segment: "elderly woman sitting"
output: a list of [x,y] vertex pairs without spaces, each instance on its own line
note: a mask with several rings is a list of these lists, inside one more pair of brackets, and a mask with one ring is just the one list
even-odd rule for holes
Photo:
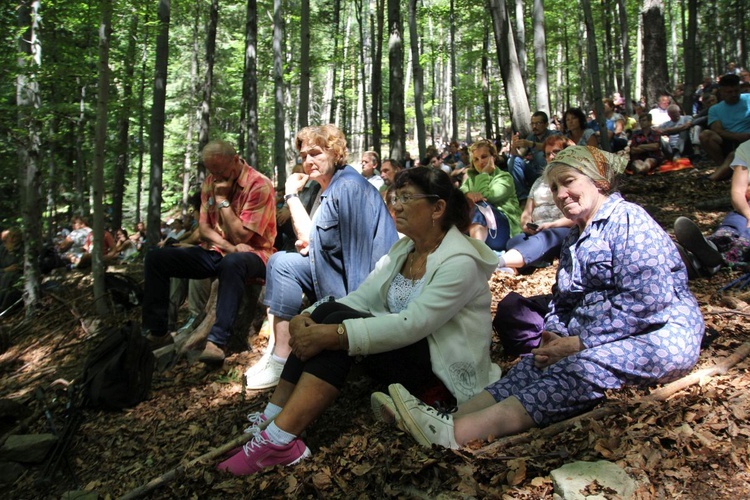
[[469,224],[469,205],[463,193],[453,186],[448,175],[439,170],[419,167],[406,170],[397,176],[392,204],[398,230],[407,236],[396,243],[357,290],[335,302],[325,302],[293,318],[290,324],[292,354],[285,365],[277,388],[264,412],[250,415],[252,439],[243,449],[217,467],[237,475],[249,475],[269,466],[294,464],[311,453],[299,436],[336,398],[345,381],[355,356],[364,356],[362,363],[369,373],[384,383],[399,382],[432,403],[455,399],[459,404],[467,401],[500,376],[500,368],[490,360],[491,325],[489,280],[498,261],[494,253],[483,243],[462,235]]
[[585,412],[604,399],[606,391],[629,385],[641,386],[670,381],[686,374],[698,359],[704,324],[697,302],[688,289],[686,271],[675,246],[663,230],[640,206],[627,202],[617,193],[612,192],[615,173],[623,168],[624,160],[591,147],[571,147],[557,155],[545,174],[560,210],[576,223],[564,243],[550,311],[546,317],[541,346],[514,366],[505,377],[490,385],[479,395],[463,405],[451,416],[423,404],[397,383],[388,387],[397,419],[423,445],[438,444],[455,449],[473,440],[518,433],[537,426],[541,427]]

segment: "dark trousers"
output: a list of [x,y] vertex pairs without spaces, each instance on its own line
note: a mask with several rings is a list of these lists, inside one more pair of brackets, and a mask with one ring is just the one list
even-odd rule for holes
[[[415,343],[392,351],[365,356],[362,361],[367,374],[384,384],[400,383],[413,394],[431,404],[438,402],[451,402],[452,396],[445,386],[432,371],[428,341],[423,339]],[[281,378],[296,385],[302,374],[306,372],[323,380],[340,390],[343,386],[355,359],[342,350],[325,350],[314,357],[304,362],[291,353],[281,374]],[[328,302],[322,304],[314,310],[311,317],[317,324],[338,324],[347,319],[358,318],[366,318],[371,316],[336,302]]]
[[247,252],[232,253],[222,257],[220,253],[196,246],[185,248],[171,247],[155,248],[146,255],[144,270],[145,280],[142,320],[143,328],[149,330],[155,335],[163,335],[167,333],[170,284],[171,277],[195,279],[218,277],[219,281],[216,311],[216,321],[209,333],[208,340],[218,345],[224,345],[228,342],[231,326],[234,322],[247,280],[251,278],[265,278],[265,265],[260,257],[253,253]]

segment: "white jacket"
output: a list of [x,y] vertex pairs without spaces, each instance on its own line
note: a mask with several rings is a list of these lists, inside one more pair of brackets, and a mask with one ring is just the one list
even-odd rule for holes
[[427,258],[424,285],[419,296],[397,315],[388,312],[386,298],[389,287],[395,275],[399,272],[414,244],[409,238],[404,238],[395,243],[387,255],[379,260],[375,268],[358,289],[338,301],[356,310],[372,314],[372,318],[351,319],[344,321],[349,343],[349,354],[353,356],[386,352],[410,345],[426,337],[428,341],[433,371],[453,394],[459,403],[467,401],[501,376],[501,368],[490,360],[490,347],[492,335],[491,298],[488,281],[497,266],[498,258],[483,242],[466,237],[454,227],[450,229],[439,248]]

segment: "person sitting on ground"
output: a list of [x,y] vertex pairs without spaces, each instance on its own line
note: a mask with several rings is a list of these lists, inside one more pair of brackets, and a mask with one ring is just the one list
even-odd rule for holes
[[57,247],[57,250],[60,254],[61,259],[66,263],[69,268],[77,267],[82,257],[87,253],[86,244],[88,238],[92,230],[87,224],[87,218],[80,216],[74,216],[71,221],[72,230]]
[[569,145],[593,146],[598,148],[598,141],[594,130],[586,127],[586,118],[583,112],[580,108],[569,108],[564,115],[564,134],[568,141]]
[[310,451],[298,436],[334,402],[345,382],[352,365],[360,358],[366,372],[383,384],[399,382],[432,404],[467,401],[500,376],[500,368],[490,360],[491,324],[489,280],[497,263],[496,255],[483,244],[463,235],[469,223],[469,205],[463,193],[454,187],[446,174],[435,169],[417,167],[403,171],[396,179],[393,207],[397,215],[397,228],[407,236],[394,245],[358,289],[342,299],[313,306],[293,319],[290,326],[292,353],[282,373],[282,379],[263,412],[250,414],[252,439],[242,450],[218,465],[218,470],[226,470],[235,475],[248,475],[278,464],[291,465],[310,455]]
[[732,267],[746,267],[750,261],[750,205],[748,201],[748,192],[750,188],[750,178],[748,174],[748,165],[750,165],[750,141],[746,141],[738,147],[730,163],[732,168],[731,199],[734,210],[728,213],[714,233],[705,239],[696,224],[686,217],[680,217],[675,221],[674,228],[675,237],[682,247],[681,252],[691,277],[710,276],[714,274],[724,265]]
[[[519,270],[536,264],[550,263],[554,258],[559,257],[562,242],[575,222],[564,216],[555,204],[554,198],[545,177],[543,176],[535,181],[521,217],[521,221],[523,233],[515,236],[509,240],[506,246],[507,250],[499,257],[498,268],[502,271],[514,274]],[[547,138],[543,147],[549,164],[566,146],[566,139],[560,135]]]
[[202,185],[199,229],[203,243],[199,246],[155,248],[147,253],[144,268],[145,278],[142,323],[146,336],[154,349],[173,342],[168,330],[168,318],[170,277],[198,279],[218,277],[219,285],[216,309],[216,321],[209,332],[206,347],[199,357],[200,361],[211,364],[223,362],[225,355],[224,350],[248,280],[266,278],[266,262],[273,253],[273,243],[276,235],[274,190],[271,180],[251,167],[237,155],[233,146],[226,141],[211,141],[202,150],[203,161],[208,173]]
[[135,224],[133,234],[129,237],[136,245],[137,250],[140,251],[146,243],[147,236],[147,232],[145,224],[143,221],[140,221]]
[[663,94],[658,97],[658,102],[656,106],[649,111],[652,118],[652,127],[658,127],[670,120],[670,118],[667,110],[671,102],[670,95]]
[[663,158],[661,144],[661,136],[660,132],[652,128],[652,118],[650,114],[643,114],[639,118],[640,129],[635,131],[631,137],[630,148],[630,155],[632,170],[636,173],[645,174],[657,168],[662,162]]
[[[398,238],[393,221],[381,196],[354,168],[346,164],[346,139],[342,131],[333,125],[305,127],[297,135],[295,143],[307,172],[309,168],[311,178],[320,184],[320,204],[309,223],[308,239],[300,238],[297,252],[277,253],[269,261],[264,302],[273,318],[271,325],[273,340],[260,360],[246,371],[247,388],[262,389],[276,386],[286,360],[292,349],[289,343],[289,321],[302,310],[303,295],[313,302],[331,296],[338,299],[357,289],[381,258]],[[290,192],[287,201],[293,214],[297,208],[304,211],[300,200]]]
[[443,162],[442,156],[438,153],[427,157],[427,161],[426,165],[427,165],[433,168],[441,170],[449,175],[453,172],[452,171],[451,167],[447,165]]
[[625,119],[621,114],[616,111],[614,100],[610,98],[602,98],[605,119],[611,146],[611,151],[615,153],[626,148],[628,143],[628,139],[624,130],[625,124]]
[[[644,386],[672,381],[687,374],[697,361],[704,330],[704,321],[698,304],[688,288],[686,269],[673,242],[656,221],[640,206],[627,202],[614,190],[616,174],[624,168],[625,159],[590,147],[571,147],[558,154],[545,173],[560,211],[576,222],[564,242],[549,312],[544,319],[541,345],[519,361],[505,376],[450,415],[424,404],[401,385],[395,384],[388,388],[392,402],[375,408],[376,418],[387,412],[405,428],[423,446],[438,445],[455,449],[472,441],[519,433],[534,427],[543,427],[586,412],[603,400],[607,391],[629,386]],[[377,399],[388,401],[384,394]]]
[[515,191],[514,181],[510,174],[495,166],[496,149],[494,144],[487,140],[479,140],[470,146],[471,169],[467,172],[466,177],[460,189],[474,205],[468,234],[473,238],[483,241],[495,251],[504,251],[508,239],[521,232],[520,219],[521,211]]
[[381,170],[381,177],[383,181],[383,186],[379,190],[385,200],[385,194],[393,183],[395,176],[403,170],[400,162],[395,159],[386,159],[382,161]]
[[750,94],[740,94],[739,77],[733,74],[723,75],[719,82],[719,93],[722,101],[710,108],[708,115],[708,129],[700,133],[700,145],[713,161],[721,166],[708,178],[713,181],[720,181],[732,177],[732,171],[727,160],[729,155],[743,142],[750,139]]
[[167,233],[165,238],[158,243],[159,247],[169,246],[177,244],[182,238],[186,233],[182,219],[176,218],[172,220],[166,222],[169,227],[169,231]]
[[380,158],[376,151],[367,151],[363,153],[361,160],[362,175],[378,190],[382,187],[383,183],[379,170],[380,166]]
[[544,142],[548,137],[559,133],[548,128],[549,124],[548,115],[542,111],[536,111],[531,118],[532,132],[524,139],[520,138],[518,133],[514,134],[511,146],[511,155],[508,160],[509,172],[513,178],[519,203],[523,204],[529,195],[529,189],[536,179],[540,177],[546,165],[545,155],[543,149]]
[[655,128],[663,135],[668,136],[670,146],[674,159],[691,156],[692,152],[692,144],[690,140],[690,133],[689,131],[692,126],[692,117],[681,115],[679,106],[675,105],[670,105],[667,110],[669,115],[669,121],[665,122],[660,126]]
[[127,231],[122,228],[115,231],[114,245],[107,254],[104,255],[104,259],[105,263],[112,264],[129,261],[137,252],[135,243],[129,239]]
[[20,282],[23,275],[23,244],[22,231],[17,227],[12,227],[2,233],[2,243],[0,246],[0,312],[5,311],[21,298],[22,295]]

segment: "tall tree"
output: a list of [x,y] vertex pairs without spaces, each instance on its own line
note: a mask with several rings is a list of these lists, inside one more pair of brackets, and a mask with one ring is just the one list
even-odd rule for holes
[[450,93],[451,101],[451,141],[457,141],[458,137],[458,81],[456,55],[456,36],[457,28],[455,18],[455,0],[450,0],[450,27],[449,31],[450,55],[451,89]]
[[150,149],[151,161],[149,199],[147,218],[147,245],[152,248],[161,238],[160,232],[163,177],[163,165],[164,147],[166,94],[169,50],[169,32],[171,7],[170,0],[159,0],[157,8],[157,16],[159,29],[156,42],[155,69],[150,135]]
[[[490,42],[489,29],[489,25],[485,24],[484,31],[482,55],[482,68],[481,72],[483,109],[484,111],[485,133],[485,138],[490,139],[494,138],[493,131],[492,110],[490,100],[490,86],[489,63]],[[425,155],[420,155],[421,159]]]
[[102,18],[99,30],[99,46],[97,102],[97,116],[95,140],[93,179],[93,191],[94,207],[92,271],[94,282],[94,297],[97,313],[102,316],[107,315],[109,311],[104,278],[105,268],[103,260],[104,226],[103,196],[104,186],[104,168],[107,133],[107,122],[109,90],[109,48],[111,32],[112,0],[102,0],[100,4],[102,11]]
[[535,65],[535,81],[536,109],[550,114],[551,109],[549,99],[546,37],[545,26],[545,21],[544,0],[534,0],[533,7],[533,41]]
[[286,179],[286,171],[284,105],[283,59],[283,50],[284,46],[283,33],[283,23],[282,0],[274,0],[273,31],[273,73],[275,93],[274,106],[275,113],[274,128],[274,154],[273,158],[277,176],[277,182],[279,186],[284,186]]
[[665,28],[664,23],[664,6],[662,0],[644,0],[642,13],[643,23],[643,64],[646,69],[643,73],[643,85],[647,103],[651,105],[657,102],[659,94],[665,92],[668,84],[667,53]]
[[607,152],[611,150],[610,142],[607,133],[606,120],[604,113],[602,98],[601,82],[599,71],[599,61],[595,34],[593,17],[590,0],[581,0],[581,4],[583,8],[587,37],[588,68],[591,77],[592,93],[597,120],[600,126],[600,147]]
[[[298,128],[303,128],[308,126],[309,112],[309,102],[310,80],[311,76],[310,67],[310,0],[301,0],[301,10],[300,29],[301,33],[300,56],[300,77],[299,100],[299,105]],[[362,63],[362,70],[364,73],[364,64]]]
[[27,132],[19,142],[17,151],[18,157],[24,244],[24,291],[23,296],[26,309],[26,317],[30,318],[36,312],[41,296],[41,275],[38,262],[41,245],[41,172],[39,163],[40,159],[40,125],[36,115],[41,104],[40,90],[37,75],[41,68],[40,15],[41,2],[37,0],[21,0],[18,6],[18,19],[21,35],[18,40],[19,46],[17,89],[16,95],[18,110],[18,128]]
[[530,121],[530,109],[516,51],[514,37],[504,0],[488,0],[492,17],[494,33],[501,75],[503,80],[512,123],[515,130],[519,132],[521,136],[526,136],[531,132]]
[[696,89],[702,78],[700,62],[698,57],[696,38],[697,40],[698,10],[698,0],[688,0],[688,23],[684,46],[685,86],[682,105],[687,114],[693,111],[693,97]]
[[515,24],[516,29],[515,34],[517,55],[520,66],[521,75],[523,80],[526,81],[527,77],[526,35],[524,22],[525,18],[523,0],[514,0]]
[[240,147],[240,152],[251,165],[258,167],[258,146],[259,134],[258,111],[257,68],[257,43],[258,33],[256,0],[247,0],[245,31],[245,46],[242,97],[242,112],[239,143]]
[[631,56],[629,48],[629,30],[626,5],[625,0],[617,0],[619,19],[621,42],[623,57],[623,83],[622,94],[625,98],[625,107],[627,115],[632,115],[633,111],[632,107],[631,90],[632,83],[631,81],[632,65]]
[[135,11],[131,13],[131,20],[127,37],[128,42],[125,56],[123,72],[123,89],[120,101],[120,110],[118,118],[118,136],[116,148],[117,154],[114,172],[112,199],[112,226],[116,229],[122,227],[123,207],[124,192],[127,180],[126,176],[130,157],[129,151],[130,137],[130,115],[132,110],[133,90],[133,84],[135,72],[137,41],[137,35],[139,20],[139,15]]
[[363,7],[364,5],[361,0],[355,0],[355,10],[357,22],[359,30],[359,40],[360,44],[359,57],[361,93],[362,105],[362,112],[361,116],[363,121],[363,150],[369,150],[368,116],[367,95],[366,65],[365,63],[366,43],[364,27],[365,27]]
[[[209,20],[207,31],[205,49],[205,74],[202,89],[202,100],[200,110],[199,139],[198,150],[202,151],[203,147],[209,142],[210,131],[211,100],[213,89],[213,73],[215,58],[216,40],[219,10],[219,4],[218,0],[212,0],[209,11]],[[202,161],[202,156],[199,155],[198,168],[199,181],[202,181],[205,176],[205,167]]]
[[382,94],[382,45],[384,25],[384,4],[385,0],[375,0],[375,14],[371,16],[371,31],[372,35],[371,54],[372,63],[371,90],[372,101],[371,106],[371,114],[373,150],[381,154],[381,149],[382,137],[381,118]]
[[[187,127],[184,144],[185,149],[184,154],[182,176],[182,184],[183,188],[182,197],[182,201],[183,213],[186,213],[190,194],[190,186],[196,157],[195,152],[198,149],[194,143],[194,137],[196,122],[200,121],[201,110],[199,105],[194,112],[187,113]],[[194,11],[192,31],[192,53],[190,59],[190,67],[188,89],[188,101],[190,109],[197,101],[197,96],[201,86],[198,81],[199,59],[200,52],[199,47],[199,29],[202,16],[202,6],[201,2],[196,2],[193,6]],[[197,161],[200,169],[201,160]]]
[[389,50],[389,109],[390,131],[389,139],[390,143],[390,157],[402,162],[405,158],[406,144],[404,95],[403,54],[403,30],[401,18],[400,4],[399,0],[388,0]]
[[337,110],[337,99],[336,90],[338,82],[338,74],[339,50],[340,33],[339,32],[340,22],[341,0],[333,0],[333,24],[332,28],[333,38],[333,63],[330,68],[331,74],[330,83],[330,106],[329,123],[335,123]]
[[413,76],[414,96],[417,142],[419,153],[419,158],[424,158],[426,155],[426,133],[423,103],[424,95],[424,81],[423,70],[420,59],[420,41],[417,26],[417,0],[408,0],[408,19],[410,39],[411,55]]

